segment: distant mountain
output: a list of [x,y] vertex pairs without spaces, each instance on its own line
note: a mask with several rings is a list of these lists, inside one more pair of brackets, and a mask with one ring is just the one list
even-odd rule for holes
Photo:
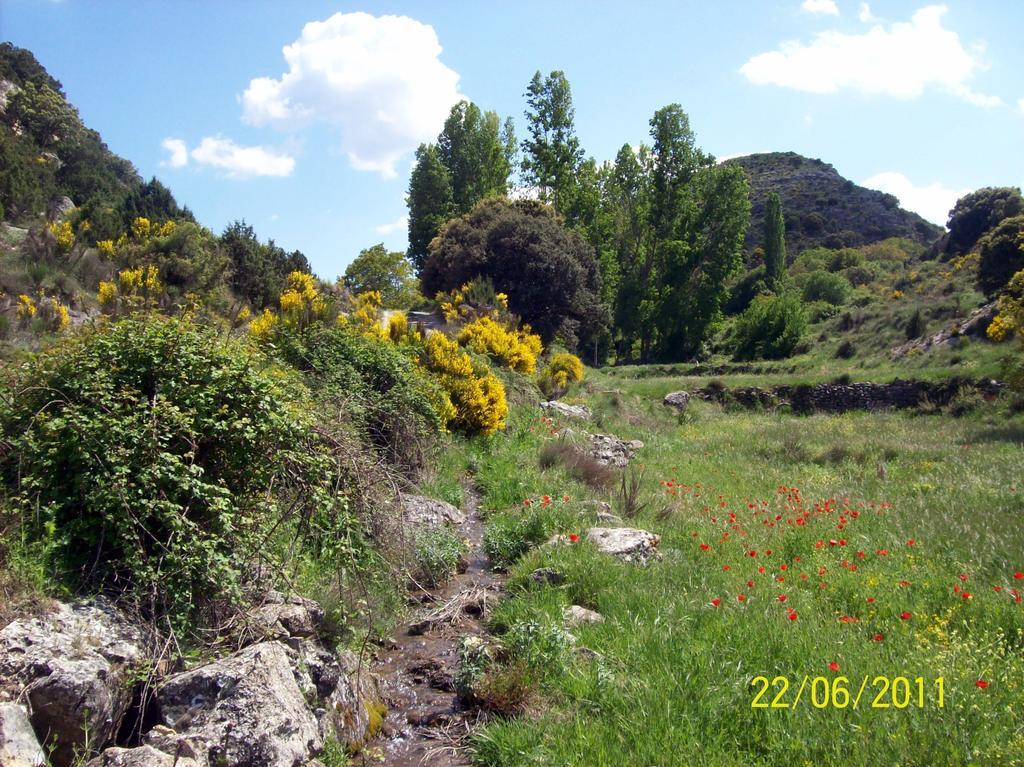
[[763,244],[764,208],[767,195],[773,191],[780,195],[785,218],[787,255],[791,258],[804,250],[819,246],[833,248],[861,246],[893,237],[903,237],[927,246],[943,234],[943,229],[900,207],[897,198],[892,195],[859,186],[841,176],[832,165],[791,152],[777,152],[751,155],[730,159],[726,163],[741,166],[748,175],[752,207],[751,224],[745,241],[748,252]]

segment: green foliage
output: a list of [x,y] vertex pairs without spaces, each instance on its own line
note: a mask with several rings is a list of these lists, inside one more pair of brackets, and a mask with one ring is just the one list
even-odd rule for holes
[[409,244],[407,254],[414,265],[417,273],[421,273],[427,259],[429,246],[443,226],[455,213],[455,209],[450,174],[440,158],[435,144],[421,144],[416,153],[416,159],[410,177],[407,201],[409,208],[408,238]]
[[979,252],[979,261],[977,283],[979,289],[991,298],[1003,290],[1014,274],[1024,267],[1024,213],[1009,218],[1005,218],[980,239],[978,246]]
[[227,227],[221,237],[221,245],[231,264],[229,284],[236,294],[250,303],[254,309],[260,309],[274,305],[284,290],[287,277],[292,271],[310,272],[308,261],[300,251],[288,253],[270,241],[265,244],[259,242],[252,227],[243,221],[236,221]]
[[468,550],[465,541],[449,528],[442,526],[434,526],[418,531],[414,536],[415,555],[417,570],[416,577],[418,582],[425,586],[432,587],[445,583],[455,574],[459,561]]
[[777,192],[771,192],[767,198],[765,206],[765,234],[764,251],[766,280],[768,285],[772,290],[777,291],[781,285],[784,276],[786,263],[785,236],[785,225],[783,216],[781,200]]
[[533,547],[543,543],[559,530],[560,516],[550,507],[545,508],[538,504],[532,504],[519,511],[502,512],[488,517],[487,527],[484,531],[484,549],[494,568],[500,570],[506,569]]
[[1024,199],[1019,188],[1011,187],[985,187],[960,198],[950,212],[948,223],[949,235],[944,251],[950,255],[958,255],[971,251],[982,237],[1005,219],[1024,213]]
[[317,438],[310,415],[314,411],[303,386],[286,375],[254,365],[252,352],[188,321],[153,316],[100,325],[76,336],[16,370],[8,398],[0,398],[0,427],[8,448],[0,456],[0,470],[12,503],[22,516],[22,533],[48,551],[50,568],[57,578],[93,591],[113,593],[154,619],[167,615],[179,629],[211,608],[221,609],[242,600],[245,581],[258,558],[273,568],[275,553],[266,545],[276,526],[301,531],[300,537],[345,561],[355,523],[349,515],[334,457]]
[[344,280],[345,285],[354,295],[377,290],[381,295],[383,308],[408,310],[422,298],[419,294],[417,282],[412,274],[412,265],[404,253],[398,252],[388,252],[382,243],[361,251],[354,261],[345,269]]
[[846,302],[850,289],[850,283],[841,275],[823,271],[816,271],[809,274],[803,281],[803,300],[808,302],[823,301],[836,305],[841,305]]
[[600,303],[600,287],[598,267],[593,251],[579,235],[564,228],[549,208],[537,202],[492,199],[481,202],[468,214],[450,222],[436,240],[422,274],[423,290],[429,295],[455,289],[477,277],[490,278],[496,290],[509,295],[509,309],[523,319],[548,343],[557,336],[569,346],[586,345],[602,332],[608,323],[607,309]]
[[542,201],[550,202],[560,213],[567,208],[575,186],[577,170],[584,157],[575,132],[571,87],[563,71],[553,71],[545,78],[537,71],[528,85],[525,95],[528,107],[525,113],[529,137],[522,142],[523,157],[522,166],[524,182],[539,189]]
[[803,306],[797,298],[789,295],[757,297],[738,319],[734,330],[736,341],[734,356],[736,360],[767,359],[779,359],[791,356],[806,330],[807,322]]
[[393,464],[411,473],[423,466],[426,450],[444,426],[438,403],[444,401],[444,394],[439,385],[395,346],[368,338],[349,328],[313,323],[299,333],[281,327],[270,340],[281,359],[306,374],[312,386],[321,397],[338,402],[343,411],[365,435],[367,442],[383,452]]

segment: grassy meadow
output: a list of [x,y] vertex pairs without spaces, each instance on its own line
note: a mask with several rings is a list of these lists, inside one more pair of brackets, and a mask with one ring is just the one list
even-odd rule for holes
[[[632,379],[592,372],[578,399],[594,408],[594,423],[583,428],[645,441],[626,477],[638,481],[639,493],[629,493],[620,482],[541,460],[546,445],[574,439],[560,424],[525,406],[516,408],[506,435],[467,443],[442,469],[434,486],[465,467],[475,471],[488,513],[486,543],[493,562],[509,564],[509,593],[491,616],[491,628],[504,646],[500,690],[518,689],[524,715],[492,721],[474,740],[474,759],[481,765],[1024,765],[1024,496],[1024,422],[997,401],[964,416],[875,413],[804,417],[766,412],[732,411],[697,401],[680,417],[659,402],[676,379]],[[585,529],[595,524],[595,500],[609,501],[625,523],[660,534],[661,560],[643,567],[612,561],[585,542]],[[601,612],[605,621],[564,631],[561,611],[573,603]],[[529,574],[543,566],[563,575],[562,583],[539,585]],[[539,546],[554,533],[578,535],[579,541],[558,546]]]

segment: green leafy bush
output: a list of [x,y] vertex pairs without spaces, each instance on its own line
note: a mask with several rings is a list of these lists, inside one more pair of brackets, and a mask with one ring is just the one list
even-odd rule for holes
[[797,298],[788,295],[778,296],[761,296],[755,299],[748,308],[737,320],[734,331],[736,342],[734,357],[738,360],[765,359],[779,359],[792,355],[808,325],[803,307]]
[[445,583],[455,574],[459,561],[467,551],[467,544],[455,532],[445,527],[431,527],[416,533],[414,541],[417,570],[417,580],[425,586],[434,586]]
[[488,519],[483,542],[485,551],[495,569],[506,569],[533,547],[547,540],[558,528],[556,516],[549,506],[546,510],[535,505],[520,512],[511,512],[494,515]]
[[850,288],[850,283],[846,278],[839,274],[823,271],[815,271],[808,275],[803,284],[803,298],[805,302],[824,301],[836,305],[841,305],[846,301]]
[[308,392],[296,378],[263,363],[239,342],[223,341],[214,332],[184,320],[150,316],[106,324],[85,330],[15,371],[8,396],[0,398],[0,475],[13,508],[21,514],[23,536],[45,553],[49,569],[62,581],[87,590],[111,593],[149,617],[167,616],[180,628],[209,610],[229,607],[243,597],[246,579],[261,566],[276,567],[272,536],[288,529],[323,556],[345,558],[352,553],[355,525],[343,492],[347,489],[336,458],[317,436]]

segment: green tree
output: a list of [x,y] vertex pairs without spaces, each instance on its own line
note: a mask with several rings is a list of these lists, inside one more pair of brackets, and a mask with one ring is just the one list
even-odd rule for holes
[[553,71],[545,78],[537,71],[528,86],[525,95],[529,107],[525,112],[529,137],[522,142],[523,153],[522,168],[525,182],[539,190],[541,200],[552,203],[559,212],[567,207],[575,184],[577,171],[584,156],[574,128],[574,110],[569,82],[562,71]]
[[308,261],[299,250],[288,253],[271,241],[265,244],[260,243],[252,227],[243,221],[236,221],[226,228],[220,239],[221,247],[228,259],[230,267],[228,282],[233,291],[241,298],[250,302],[253,308],[258,309],[275,305],[284,287],[287,275],[293,271],[311,272]]
[[978,288],[991,299],[1002,291],[1015,273],[1024,268],[1024,213],[1004,219],[979,240],[979,263],[977,280]]
[[428,247],[443,225],[455,212],[454,198],[449,171],[440,158],[437,146],[433,144],[421,144],[416,153],[416,159],[410,178],[408,194],[406,199],[409,210],[408,223],[408,237],[409,243],[407,253],[417,272],[421,272],[428,255]]
[[777,292],[781,286],[784,276],[786,263],[785,240],[785,227],[781,199],[777,192],[770,192],[766,200],[765,209],[765,231],[764,254],[767,284],[772,291]]
[[343,279],[345,284],[352,292],[357,294],[369,291],[380,291],[384,308],[407,309],[414,305],[420,297],[417,288],[418,284],[413,275],[412,264],[403,252],[389,252],[381,243],[361,251],[354,261],[347,267]]
[[755,298],[750,305],[737,320],[735,335],[736,345],[733,356],[737,360],[768,359],[780,359],[792,355],[808,325],[803,305],[797,297],[786,295],[762,295]]
[[495,290],[508,294],[510,310],[527,322],[548,342],[557,337],[568,346],[589,349],[608,330],[608,309],[600,302],[600,273],[594,251],[579,233],[565,228],[548,206],[535,201],[511,201],[495,198],[482,201],[470,213],[450,221],[432,245],[430,255],[422,274],[423,289],[428,295],[456,288],[479,277],[491,280]]
[[494,111],[483,112],[473,102],[463,101],[453,106],[437,142],[438,157],[448,170],[456,212],[460,214],[467,212],[480,200],[487,197],[507,195],[511,165],[508,141],[503,134],[498,115]]
[[1019,188],[1011,187],[986,187],[975,191],[959,199],[950,213],[947,226],[949,230],[945,251],[952,255],[966,253],[974,247],[985,233],[991,230],[1003,220],[1024,212],[1024,199]]

